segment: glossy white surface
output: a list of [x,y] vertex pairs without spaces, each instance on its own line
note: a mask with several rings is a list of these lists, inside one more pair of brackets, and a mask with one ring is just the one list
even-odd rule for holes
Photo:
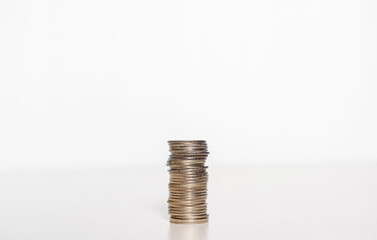
[[352,240],[377,239],[377,166],[372,164],[345,164],[341,165],[296,165],[264,166],[260,165],[238,168],[226,168],[210,167],[209,205],[210,223],[198,225],[176,225],[168,223],[167,206],[167,194],[168,173],[164,167],[153,169],[77,169],[55,170],[14,170],[2,171],[0,175],[0,239],[5,240],[37,239],[42,240],[67,239],[71,240],[124,239],[196,239],[216,239],[295,240],[312,240],[325,239]]

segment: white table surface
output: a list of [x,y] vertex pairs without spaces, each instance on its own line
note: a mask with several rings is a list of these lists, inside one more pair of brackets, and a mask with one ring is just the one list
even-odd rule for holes
[[211,239],[296,240],[323,240],[327,239],[352,240],[377,239],[377,165],[364,163],[359,164],[268,165],[252,165],[248,167],[209,167],[209,208],[210,220],[208,224],[186,225],[169,224],[167,211],[168,183],[168,174],[166,165],[160,168],[76,169],[64,169],[4,170],[0,171],[0,240],[34,239],[39,240],[91,240],[104,239],[108,240],[159,239]]

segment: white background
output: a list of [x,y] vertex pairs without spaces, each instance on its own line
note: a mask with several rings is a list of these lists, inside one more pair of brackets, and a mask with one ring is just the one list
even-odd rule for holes
[[249,1],[193,0],[184,1],[168,0],[152,1],[84,0],[26,1],[0,0],[0,168],[29,167],[161,166],[166,163],[168,139],[208,139],[212,164],[225,165],[244,164],[256,162],[377,161],[377,14],[377,2],[370,0],[286,0]]

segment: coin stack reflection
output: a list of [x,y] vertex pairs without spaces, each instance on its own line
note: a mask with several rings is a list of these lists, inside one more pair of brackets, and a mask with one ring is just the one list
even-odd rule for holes
[[169,206],[170,222],[182,224],[187,223],[203,223],[208,222],[207,205],[206,201],[207,197],[207,183],[208,179],[207,166],[205,166],[206,159],[209,153],[207,149],[207,143],[203,140],[191,140],[189,141],[168,141],[171,154],[167,164],[170,168],[170,180],[169,187],[170,193],[168,202]]

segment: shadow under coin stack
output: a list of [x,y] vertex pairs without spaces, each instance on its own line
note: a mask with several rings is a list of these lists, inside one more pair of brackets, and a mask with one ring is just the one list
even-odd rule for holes
[[208,175],[205,164],[208,154],[206,141],[200,140],[178,141],[168,141],[171,154],[167,164],[170,168],[170,181],[169,186],[170,194],[168,202],[169,206],[170,222],[173,223],[183,224],[188,223],[203,223],[208,222],[207,205],[206,201],[207,195],[207,187]]

